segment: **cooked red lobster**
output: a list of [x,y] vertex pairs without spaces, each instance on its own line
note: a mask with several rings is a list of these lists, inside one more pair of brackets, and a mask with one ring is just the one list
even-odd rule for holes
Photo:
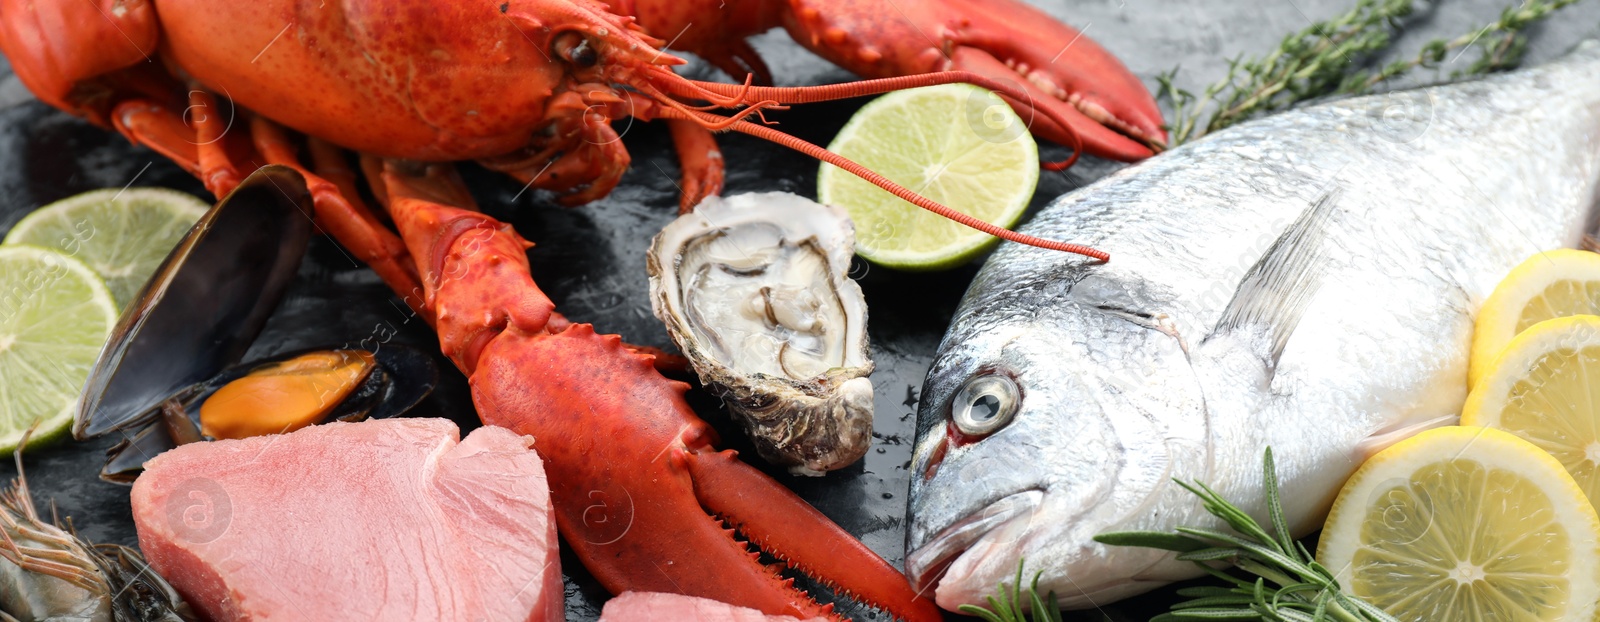
[[[731,130],[766,138],[845,168],[917,204],[1007,239],[1101,257],[1097,250],[1024,236],[964,217],[833,154],[751,120],[781,106],[939,83],[968,82],[995,90],[1031,119],[1036,134],[1088,153],[1124,160],[1144,158],[1165,141],[1156,106],[1146,89],[1102,48],[1037,10],[1012,0],[611,0],[486,0],[478,3],[407,0],[200,2],[193,0],[0,0],[0,45],[20,79],[41,99],[167,155],[221,196],[259,164],[284,163],[306,173],[320,226],[367,263],[439,333],[442,349],[468,377],[482,421],[536,436],[548,469],[559,530],[607,589],[682,592],[777,613],[811,616],[829,611],[761,564],[721,523],[730,523],[757,545],[804,572],[904,619],[938,619],[937,608],[914,593],[895,569],[776,482],[715,447],[716,436],[683,400],[686,385],[661,377],[648,354],[561,317],[530,278],[525,241],[509,227],[477,212],[448,161],[473,160],[576,205],[607,194],[630,163],[611,121],[627,117],[667,120],[682,162],[685,207],[721,190],[723,165],[711,132]],[[815,53],[873,80],[825,87],[771,88],[767,69],[745,38],[779,26]],[[662,50],[666,39],[734,75],[750,75],[742,86],[684,79],[670,69],[684,61]],[[391,231],[362,201],[356,185],[362,174],[399,232]],[[218,110],[220,94],[240,110],[237,127]],[[344,149],[361,153],[359,176]]]

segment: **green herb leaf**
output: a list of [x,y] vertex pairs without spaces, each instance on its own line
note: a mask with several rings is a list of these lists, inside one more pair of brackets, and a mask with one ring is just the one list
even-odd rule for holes
[[1167,102],[1174,112],[1168,125],[1169,145],[1178,145],[1267,112],[1285,109],[1306,101],[1337,95],[1360,95],[1402,77],[1417,68],[1435,69],[1459,58],[1470,48],[1481,50],[1478,58],[1461,70],[1450,72],[1451,80],[1509,69],[1519,65],[1527,48],[1526,29],[1555,12],[1581,0],[1524,0],[1503,10],[1496,21],[1451,39],[1430,40],[1411,58],[1391,62],[1372,72],[1365,68],[1376,57],[1389,50],[1416,10],[1415,0],[1359,0],[1348,12],[1286,36],[1277,48],[1258,58],[1241,57],[1230,60],[1227,75],[1197,95],[1174,86],[1177,69],[1157,77],[1157,97]]
[[1097,535],[1092,539],[1102,544],[1117,546],[1149,548],[1154,548],[1183,553],[1205,549],[1209,547],[1205,542],[1179,534],[1156,532],[1140,531],[1136,532],[1111,532]]
[[[1177,558],[1193,562],[1206,572],[1227,582],[1231,587],[1209,586],[1179,590],[1189,600],[1174,605],[1171,611],[1155,620],[1237,620],[1279,622],[1395,622],[1391,615],[1343,591],[1328,570],[1316,562],[1308,550],[1289,534],[1273,457],[1269,447],[1263,455],[1263,489],[1272,534],[1242,510],[1202,483],[1179,483],[1200,498],[1206,510],[1232,527],[1234,534],[1199,528],[1177,528],[1179,536],[1220,545],[1184,552]],[[1247,581],[1211,566],[1215,561],[1230,560],[1240,570],[1255,576],[1254,581]],[[1152,537],[1126,538],[1141,543],[1160,542]]]
[[[1269,448],[1263,458],[1263,489],[1272,532],[1203,483],[1176,482],[1200,498],[1206,510],[1230,526],[1235,533],[1199,528],[1178,528],[1176,533],[1142,532],[1118,532],[1096,535],[1095,541],[1112,546],[1132,546],[1178,552],[1178,559],[1194,562],[1200,570],[1220,580],[1224,585],[1192,586],[1177,591],[1188,600],[1173,605],[1171,611],[1153,618],[1151,622],[1179,622],[1199,620],[1230,620],[1250,622],[1397,622],[1393,617],[1373,605],[1342,591],[1331,572],[1315,561],[1311,553],[1288,533],[1274,461]],[[987,599],[990,607],[962,606],[959,611],[993,622],[1061,622],[1054,592],[1041,599],[1037,591],[1040,574],[1036,572],[1030,585],[1022,588],[1023,562],[1019,564],[1014,582],[999,584],[996,595]],[[1249,580],[1214,567],[1217,561],[1233,562],[1238,570],[1254,577]],[[1025,604],[1032,616],[1022,610]]]
[[[1014,582],[1009,584],[1002,582],[997,588],[995,595],[987,598],[988,608],[970,605],[960,605],[958,612],[981,618],[987,622],[1062,622],[1058,600],[1053,590],[1041,598],[1038,593],[1038,582],[1042,572],[1036,572],[1029,587],[1022,587],[1023,568],[1026,560],[1020,560]],[[1022,609],[1025,604],[1032,611],[1031,616]]]

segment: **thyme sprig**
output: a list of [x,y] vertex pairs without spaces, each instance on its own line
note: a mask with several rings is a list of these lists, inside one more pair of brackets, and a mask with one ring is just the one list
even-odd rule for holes
[[1359,0],[1350,11],[1286,36],[1275,49],[1260,57],[1231,59],[1226,77],[1206,87],[1199,95],[1175,86],[1176,68],[1158,77],[1158,97],[1168,102],[1174,110],[1169,126],[1169,143],[1175,146],[1264,113],[1287,108],[1302,102],[1337,95],[1359,95],[1404,76],[1418,68],[1437,69],[1474,47],[1481,50],[1479,57],[1464,69],[1450,73],[1450,80],[1513,68],[1521,62],[1527,46],[1526,33],[1529,27],[1555,12],[1582,0],[1524,0],[1503,10],[1498,20],[1451,39],[1435,39],[1425,44],[1414,56],[1392,62],[1374,70],[1364,68],[1377,56],[1389,50],[1417,8],[1416,0]]
[[[1291,538],[1280,496],[1274,462],[1269,447],[1263,461],[1264,494],[1272,528],[1271,532],[1205,484],[1176,482],[1201,499],[1205,510],[1224,521],[1233,533],[1181,526],[1173,532],[1118,532],[1099,535],[1095,539],[1103,544],[1161,549],[1178,553],[1177,559],[1192,562],[1224,584],[1183,588],[1177,592],[1190,600],[1173,605],[1171,611],[1153,618],[1151,622],[1179,622],[1189,620],[1223,620],[1285,622],[1398,622],[1377,607],[1343,591],[1330,571],[1317,562],[1305,546]],[[1038,573],[1029,587],[1022,588],[1022,568],[1020,563],[1015,582],[1000,585],[996,596],[988,598],[989,607],[962,606],[961,611],[994,622],[1029,622],[1022,606],[1030,606],[1034,622],[1059,622],[1061,618],[1053,591],[1042,599],[1038,596]],[[1216,567],[1218,563],[1230,564],[1256,578],[1246,579]]]

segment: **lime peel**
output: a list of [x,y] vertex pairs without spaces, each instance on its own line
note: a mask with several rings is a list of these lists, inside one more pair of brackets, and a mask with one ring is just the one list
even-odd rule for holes
[[56,250],[25,245],[0,245],[0,346],[0,408],[0,456],[12,454],[29,428],[39,425],[28,442],[28,448],[49,444],[69,434],[80,391],[105,341],[117,321],[118,308],[107,287],[87,264]]
[[127,188],[90,191],[60,200],[40,208],[19,221],[5,237],[4,245],[25,244],[55,249],[82,261],[105,281],[119,307],[127,306],[173,248],[211,206],[192,195],[162,188]]
[[[1009,228],[1020,220],[1029,205],[1039,177],[1038,149],[1027,127],[1006,102],[990,91],[968,84],[951,84],[894,92],[871,101],[851,118],[828,149],[936,202],[1003,228]],[[857,230],[856,251],[876,264],[907,270],[937,270],[960,266],[993,247],[998,239],[917,207],[831,164],[822,164],[818,178],[818,201],[848,210]]]

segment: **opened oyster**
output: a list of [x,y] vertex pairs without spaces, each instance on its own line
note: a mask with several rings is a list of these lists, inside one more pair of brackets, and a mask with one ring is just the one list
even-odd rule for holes
[[866,306],[859,286],[846,275],[853,253],[853,226],[844,212],[789,193],[761,193],[708,199],[663,229],[653,242],[648,257],[653,309],[708,388],[724,398],[764,458],[799,474],[818,475],[856,462],[870,446],[873,401],[866,333]]

